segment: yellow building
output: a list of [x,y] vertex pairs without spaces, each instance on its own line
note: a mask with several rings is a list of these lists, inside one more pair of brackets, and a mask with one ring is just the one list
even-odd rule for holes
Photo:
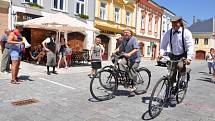
[[210,19],[199,22],[196,22],[195,17],[193,21],[194,22],[188,29],[192,32],[194,41],[195,41],[195,59],[205,59],[206,54],[209,52],[210,48],[214,48],[215,46],[215,40],[214,35],[215,29],[214,31],[215,25],[215,18],[210,18]]
[[193,38],[195,42],[195,50],[194,48],[195,52],[195,59],[205,59],[206,54],[210,51],[210,48],[213,48],[214,42],[213,38],[211,38],[212,33],[193,33]]
[[104,60],[107,60],[110,56],[112,52],[116,47],[116,37],[115,35],[122,32],[126,27],[129,27],[134,32],[135,32],[135,28],[136,10],[136,5],[135,0],[96,0],[95,19],[95,27],[101,30],[99,36],[101,37],[102,41],[102,43],[105,49],[105,53],[103,57]]

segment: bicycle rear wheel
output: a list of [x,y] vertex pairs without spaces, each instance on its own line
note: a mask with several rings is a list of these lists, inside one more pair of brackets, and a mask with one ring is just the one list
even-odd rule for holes
[[101,70],[97,72],[91,80],[90,85],[90,90],[91,94],[96,100],[101,101],[112,99],[115,96],[113,96],[116,91],[118,85],[117,84],[116,78],[115,77],[111,70]]
[[177,83],[177,89],[178,87],[176,98],[177,103],[180,104],[184,99],[185,98],[188,86],[188,82],[190,77],[190,73],[187,73],[186,77],[187,78],[182,80],[181,78]]
[[135,93],[142,94],[142,93],[146,93],[147,89],[149,88],[151,77],[151,73],[147,68],[143,67],[141,69],[140,67],[137,71],[137,81],[135,82],[135,86],[137,89],[136,88]]
[[161,77],[163,78],[160,78],[153,89],[150,99],[149,106],[149,115],[153,118],[157,117],[161,112],[165,103],[166,91],[168,87],[167,88],[167,83],[168,81],[166,77]]

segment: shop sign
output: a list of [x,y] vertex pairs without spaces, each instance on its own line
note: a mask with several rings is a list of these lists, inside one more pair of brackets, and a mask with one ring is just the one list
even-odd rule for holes
[[20,22],[30,20],[35,18],[42,17],[42,16],[31,14],[19,12],[17,12],[17,22]]

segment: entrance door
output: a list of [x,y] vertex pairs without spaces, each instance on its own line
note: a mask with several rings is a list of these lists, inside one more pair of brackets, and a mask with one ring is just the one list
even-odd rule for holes
[[104,55],[102,57],[103,60],[108,60],[108,50],[109,46],[108,46],[110,38],[108,36],[101,34],[97,36],[101,38],[101,43],[103,46],[105,50]]
[[199,51],[196,51],[196,57],[194,58],[198,59],[203,60],[205,59],[205,56],[206,52],[201,50],[197,50]]

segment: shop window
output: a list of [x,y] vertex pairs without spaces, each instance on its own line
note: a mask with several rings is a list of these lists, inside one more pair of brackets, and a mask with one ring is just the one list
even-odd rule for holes
[[147,46],[147,55],[150,55],[152,50],[150,49],[152,49],[151,46]]
[[85,0],[77,0],[76,5],[76,13],[79,14],[85,14]]

